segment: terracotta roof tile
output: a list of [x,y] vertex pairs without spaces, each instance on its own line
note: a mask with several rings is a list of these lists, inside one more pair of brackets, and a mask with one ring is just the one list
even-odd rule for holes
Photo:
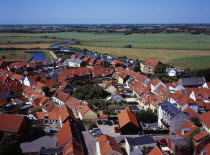
[[128,107],[126,109],[125,107],[125,111],[124,109],[120,114],[119,112],[118,117],[120,128],[121,128],[125,125],[131,122],[132,123],[138,127],[139,127],[139,125],[134,114],[132,113]]
[[22,123],[23,123],[25,116],[18,115],[4,114],[0,114],[0,131],[16,132],[18,132],[20,128]]
[[182,111],[187,113],[189,118],[198,117],[199,117],[199,114],[195,112],[192,108],[188,107],[186,108]]
[[149,59],[145,61],[144,65],[153,66],[155,66],[159,64],[160,62],[161,61]]
[[34,114],[34,118],[35,117],[38,119],[45,119],[45,116],[48,116],[48,119],[53,120],[58,120],[59,118],[59,117],[58,113],[48,112],[37,112]]
[[59,112],[59,116],[60,116],[62,122],[65,122],[69,117],[76,121],[76,119],[71,109],[65,105],[63,105],[60,109],[59,107],[59,111],[57,112]]
[[105,134],[106,135],[102,135],[96,140],[99,144],[100,150],[101,155],[104,155],[109,154],[110,151],[115,151],[120,153],[121,155],[122,153],[122,152],[119,146],[114,138]]
[[202,122],[208,126],[209,128],[210,126],[210,120],[209,122],[210,115],[210,111],[209,111],[205,113],[200,117],[201,122]]
[[[190,137],[190,135],[195,129],[199,129],[198,128],[194,123],[189,120],[190,121],[188,121],[181,126],[176,132],[177,137],[182,137],[187,138],[189,135]],[[185,130],[183,129],[188,129],[186,133],[184,134],[182,134],[182,130]]]
[[158,148],[160,147],[155,146],[149,153],[148,155],[163,155],[162,151]]

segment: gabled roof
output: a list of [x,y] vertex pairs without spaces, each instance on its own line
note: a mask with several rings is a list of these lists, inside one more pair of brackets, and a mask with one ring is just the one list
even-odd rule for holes
[[34,114],[34,118],[35,117],[38,119],[45,119],[45,116],[48,116],[48,119],[51,120],[58,120],[59,118],[59,117],[58,113],[50,112],[37,112]]
[[18,115],[6,114],[0,114],[0,131],[11,132],[15,132],[17,133],[19,131],[22,124],[24,120],[25,116]]
[[20,80],[24,77],[21,75],[17,74],[14,74],[10,77],[13,79]]
[[65,105],[63,105],[60,109],[59,107],[59,112],[58,110],[60,118],[62,122],[65,122],[69,117],[76,121],[76,119],[71,109]]
[[53,98],[54,97],[63,102],[65,102],[69,97],[69,95],[59,90],[58,90],[53,94]]
[[83,103],[77,99],[72,97],[70,97],[65,101],[65,105],[66,105],[70,108],[76,110],[76,111],[79,110],[79,107],[84,105],[83,104]]
[[163,155],[163,154],[159,147],[157,146],[155,146],[149,153],[148,155]]
[[203,138],[207,136],[208,135],[205,131],[201,130],[199,134],[196,135],[192,138],[196,141],[198,141]]
[[171,119],[175,116],[180,112],[178,108],[173,105],[173,104],[166,100],[164,100],[160,105],[161,109],[163,110],[168,114],[170,119]]
[[160,62],[161,61],[149,59],[145,61],[144,65],[153,66],[157,66]]
[[58,142],[57,140],[58,147],[60,147],[66,144],[69,139],[73,137],[72,135],[72,131],[70,126],[70,122],[68,121],[66,121],[66,124],[65,122],[61,129],[57,132],[57,134]]
[[[190,121],[188,121],[181,126],[176,132],[176,133],[178,137],[182,137],[187,138],[189,135],[190,137],[190,133],[191,135],[193,131],[199,128],[194,124],[194,123],[189,120]],[[182,134],[182,130],[184,130],[187,129],[185,134]]]
[[128,142],[130,146],[139,146],[148,144],[155,143],[156,145],[156,143],[153,137],[151,136],[153,135],[142,135],[144,136],[134,137],[126,137],[126,139]]
[[126,125],[126,124],[131,123],[138,127],[139,127],[139,125],[135,116],[130,110],[128,107],[126,108],[124,108],[126,109],[122,111],[122,112],[118,114],[118,118],[120,127],[121,128]]
[[123,154],[119,146],[114,138],[105,134],[106,135],[102,135],[96,140],[99,144],[100,150],[101,155],[105,155],[109,153],[111,151],[115,151],[120,153]]
[[204,155],[210,155],[210,143],[208,143],[203,149],[204,150],[200,151],[204,153]]
[[209,122],[210,116],[210,111],[209,111],[205,113],[200,117],[200,121],[207,125],[209,128],[210,126],[210,120]]
[[191,77],[187,78],[180,78],[178,81],[179,83],[185,87],[186,86],[202,86],[205,82],[205,78],[203,77]]
[[42,81],[44,78],[44,74],[35,74],[37,75],[33,75],[27,76],[27,77],[30,83],[34,83],[36,81],[37,77],[40,77]]
[[199,114],[194,111],[193,109],[188,106],[188,107],[183,110],[183,112],[187,113],[189,118],[197,117],[198,119],[199,115]]
[[83,115],[89,111],[89,110],[94,111],[92,110],[91,110],[89,106],[85,104],[84,105],[83,107],[79,109],[80,114]]

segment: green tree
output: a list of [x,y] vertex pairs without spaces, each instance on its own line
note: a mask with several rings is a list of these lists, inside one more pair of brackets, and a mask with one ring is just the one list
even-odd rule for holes
[[162,64],[159,64],[154,68],[154,72],[155,74],[160,73],[165,73],[166,71],[167,65]]
[[138,72],[140,71],[140,65],[136,65],[133,67],[133,71]]
[[37,83],[37,81],[41,81],[41,77],[39,76],[37,76],[35,80]]
[[8,134],[10,135],[5,135],[1,138],[0,143],[0,154],[3,155],[17,155],[21,154],[20,143],[21,143],[21,139],[19,135],[15,134]]
[[147,111],[143,110],[139,112],[135,112],[135,115],[138,121],[144,122],[148,123],[146,122],[153,123],[157,122],[157,118],[158,118],[156,113],[155,113],[151,111]]
[[199,118],[197,117],[193,117],[190,119],[196,126],[201,127],[202,127],[202,124]]
[[50,90],[51,89],[47,86],[43,86],[42,89],[42,91],[46,94],[44,95],[48,95]]

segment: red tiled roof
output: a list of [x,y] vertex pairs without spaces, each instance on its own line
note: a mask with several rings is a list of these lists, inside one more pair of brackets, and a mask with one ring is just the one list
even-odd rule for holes
[[102,135],[96,140],[99,144],[100,150],[101,155],[104,155],[109,154],[110,151],[115,151],[122,154],[122,152],[119,146],[114,138],[105,134],[106,135]]
[[13,132],[18,132],[20,128],[22,123],[23,123],[25,116],[18,115],[4,114],[0,114],[0,131]]
[[[195,129],[199,129],[198,128],[194,123],[189,120],[190,121],[188,121],[181,126],[176,132],[177,137],[182,137],[187,138],[189,135],[190,137],[190,135]],[[183,136],[182,131],[183,128],[187,128],[190,130],[188,131],[187,131]]]
[[201,130],[201,132],[193,137],[193,139],[197,141],[203,138],[208,135],[205,131]]
[[57,112],[59,112],[59,116],[60,116],[62,122],[64,122],[68,119],[66,118],[70,118],[69,117],[76,121],[76,119],[71,109],[65,105],[63,105],[60,109],[59,107],[59,111]]
[[23,76],[18,74],[13,74],[11,77],[12,79],[21,80],[22,77],[23,79]]
[[38,119],[45,119],[45,116],[48,116],[48,119],[51,120],[58,120],[59,118],[59,117],[58,113],[48,112],[37,112],[34,114],[34,118],[35,117]]
[[77,111],[79,110],[79,107],[83,106],[83,103],[77,99],[72,97],[70,97],[65,101],[65,105],[69,106],[68,107]]
[[0,74],[0,83],[4,83],[7,79],[8,77],[5,75]]
[[53,98],[54,97],[63,102],[65,102],[69,97],[69,95],[59,90],[58,90],[53,94]]
[[161,61],[149,59],[145,61],[144,65],[153,66],[155,66],[159,64],[160,62]]
[[210,143],[209,143],[202,149],[206,151],[207,152],[203,155],[210,155]]
[[121,128],[127,124],[130,123],[130,122],[138,127],[139,127],[139,125],[134,114],[130,111],[131,110],[127,107],[128,108],[125,108],[122,112],[118,114],[118,118],[120,127]]
[[[90,110],[91,110],[89,106],[85,104],[84,105],[83,107],[79,109],[80,114],[83,115]],[[93,111],[93,110],[92,109],[92,111]]]
[[99,68],[97,69],[91,70],[92,72],[93,77],[98,76],[100,76],[105,73],[105,70],[103,68]]
[[6,99],[7,98],[0,98],[0,105],[3,105],[8,103]]
[[27,76],[27,77],[30,83],[34,83],[35,82],[37,77],[40,77],[42,81],[43,79],[44,81],[44,74],[35,74],[37,75],[33,75]]
[[113,64],[123,64],[125,63],[120,61],[116,59],[110,63]]
[[96,59],[94,58],[90,58],[88,63],[93,65],[96,61]]
[[200,117],[200,121],[207,125],[209,128],[210,126],[210,120],[209,122],[210,115],[210,111],[209,111],[205,113]]
[[162,151],[158,148],[160,147],[155,146],[149,153],[148,155],[163,155]]
[[72,54],[70,58],[73,59],[73,58],[77,58],[78,55],[74,54]]
[[198,119],[199,115],[199,114],[195,112],[192,108],[188,107],[186,108],[182,111],[187,113],[189,118],[192,118],[197,117]]
[[72,135],[72,131],[70,126],[70,122],[67,120],[62,127],[57,133],[57,141],[58,147],[60,147],[64,145],[69,139],[73,137]]

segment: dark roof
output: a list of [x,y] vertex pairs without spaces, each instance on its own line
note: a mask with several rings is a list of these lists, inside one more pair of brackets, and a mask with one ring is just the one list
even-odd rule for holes
[[58,147],[60,148],[41,148],[39,153],[40,155],[53,154],[57,153],[57,154],[62,152],[63,151],[63,147]]
[[200,86],[204,84],[205,82],[205,78],[203,77],[190,77],[188,78],[180,78],[178,82],[184,86]]
[[134,146],[144,145],[147,144],[156,143],[152,136],[150,135],[144,135],[146,136],[134,137],[126,137],[127,141],[128,141],[129,145]]
[[173,142],[175,146],[182,146],[186,145],[186,141],[185,138],[181,137],[172,137],[174,138],[170,138]]
[[160,102],[160,105],[162,109],[163,110],[168,114],[169,114],[171,120],[174,116],[175,116],[180,112],[178,108],[173,105],[173,104],[166,100],[164,100],[164,102],[163,100],[161,104]]

